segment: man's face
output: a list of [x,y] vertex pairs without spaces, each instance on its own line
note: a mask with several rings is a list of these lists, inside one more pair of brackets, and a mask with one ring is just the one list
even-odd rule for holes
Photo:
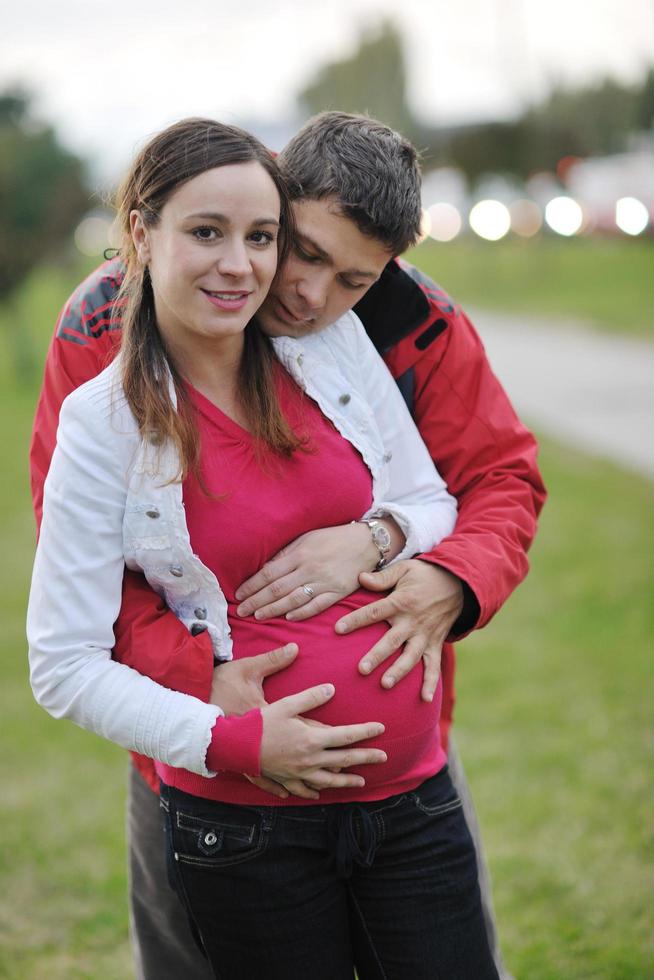
[[272,336],[301,336],[328,326],[353,307],[377,279],[393,254],[379,240],[363,235],[352,220],[339,213],[336,200],[330,198],[318,201],[310,200],[295,201],[293,206],[296,222],[296,239],[290,255],[276,276],[269,293],[258,314],[258,319],[265,332]]

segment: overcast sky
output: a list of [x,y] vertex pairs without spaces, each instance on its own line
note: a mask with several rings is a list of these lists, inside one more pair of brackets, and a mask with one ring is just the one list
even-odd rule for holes
[[627,81],[640,79],[647,65],[654,65],[654,0],[237,0],[133,0],[128,4],[95,0],[21,0],[3,5],[0,47],[0,87],[19,81],[36,93],[40,114],[53,121],[68,144],[94,160],[99,173],[112,175],[126,164],[139,140],[175,119],[188,114],[206,114],[234,122],[294,121],[296,93],[323,62],[351,54],[363,29],[391,15],[404,35],[409,63],[410,97],[415,111],[429,122],[451,122],[511,116],[528,102],[544,94],[554,81],[582,82],[610,74]]

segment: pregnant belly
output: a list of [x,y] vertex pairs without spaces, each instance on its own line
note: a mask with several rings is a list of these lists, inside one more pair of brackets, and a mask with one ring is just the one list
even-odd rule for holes
[[362,657],[387,630],[387,624],[375,624],[341,637],[334,632],[334,624],[343,615],[379,597],[361,590],[319,615],[302,623],[290,623],[282,618],[261,623],[230,615],[235,658],[257,654],[292,641],[299,645],[299,653],[292,666],[266,679],[264,686],[266,699],[270,702],[325,682],[335,684],[335,694],[331,700],[306,716],[333,726],[375,721],[385,724],[384,735],[365,743],[384,749],[388,757],[386,764],[363,767],[359,770],[366,780],[365,793],[357,792],[357,798],[377,798],[410,788],[437,771],[445,761],[439,742],[438,727],[441,699],[441,684],[432,703],[423,702],[420,696],[423,675],[421,663],[393,689],[385,690],[380,683],[384,671],[401,654],[399,650],[370,676],[359,674],[358,665]]

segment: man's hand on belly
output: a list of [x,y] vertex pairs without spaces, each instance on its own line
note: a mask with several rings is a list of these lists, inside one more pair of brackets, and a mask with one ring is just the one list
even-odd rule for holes
[[226,716],[242,715],[254,708],[262,707],[266,705],[263,689],[263,682],[265,678],[289,666],[298,655],[298,646],[294,642],[259,655],[221,663],[214,668],[210,699],[211,703],[221,707]]
[[396,563],[375,573],[363,573],[360,577],[361,586],[372,591],[393,590],[388,596],[354,611],[338,621],[335,628],[338,633],[349,633],[359,628],[384,621],[390,623],[390,628],[358,664],[360,672],[367,675],[405,643],[405,649],[392,666],[384,673],[381,682],[384,687],[390,688],[408,674],[420,660],[424,660],[424,676],[421,695],[424,701],[432,701],[437,684],[440,670],[441,647],[463,607],[463,589],[459,579],[441,567],[415,558]]

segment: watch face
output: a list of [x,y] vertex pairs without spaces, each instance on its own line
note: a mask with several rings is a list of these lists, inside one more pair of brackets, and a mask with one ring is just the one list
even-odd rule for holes
[[372,530],[372,535],[374,543],[379,549],[383,553],[387,552],[390,548],[391,544],[391,539],[389,531],[382,525],[377,525]]

